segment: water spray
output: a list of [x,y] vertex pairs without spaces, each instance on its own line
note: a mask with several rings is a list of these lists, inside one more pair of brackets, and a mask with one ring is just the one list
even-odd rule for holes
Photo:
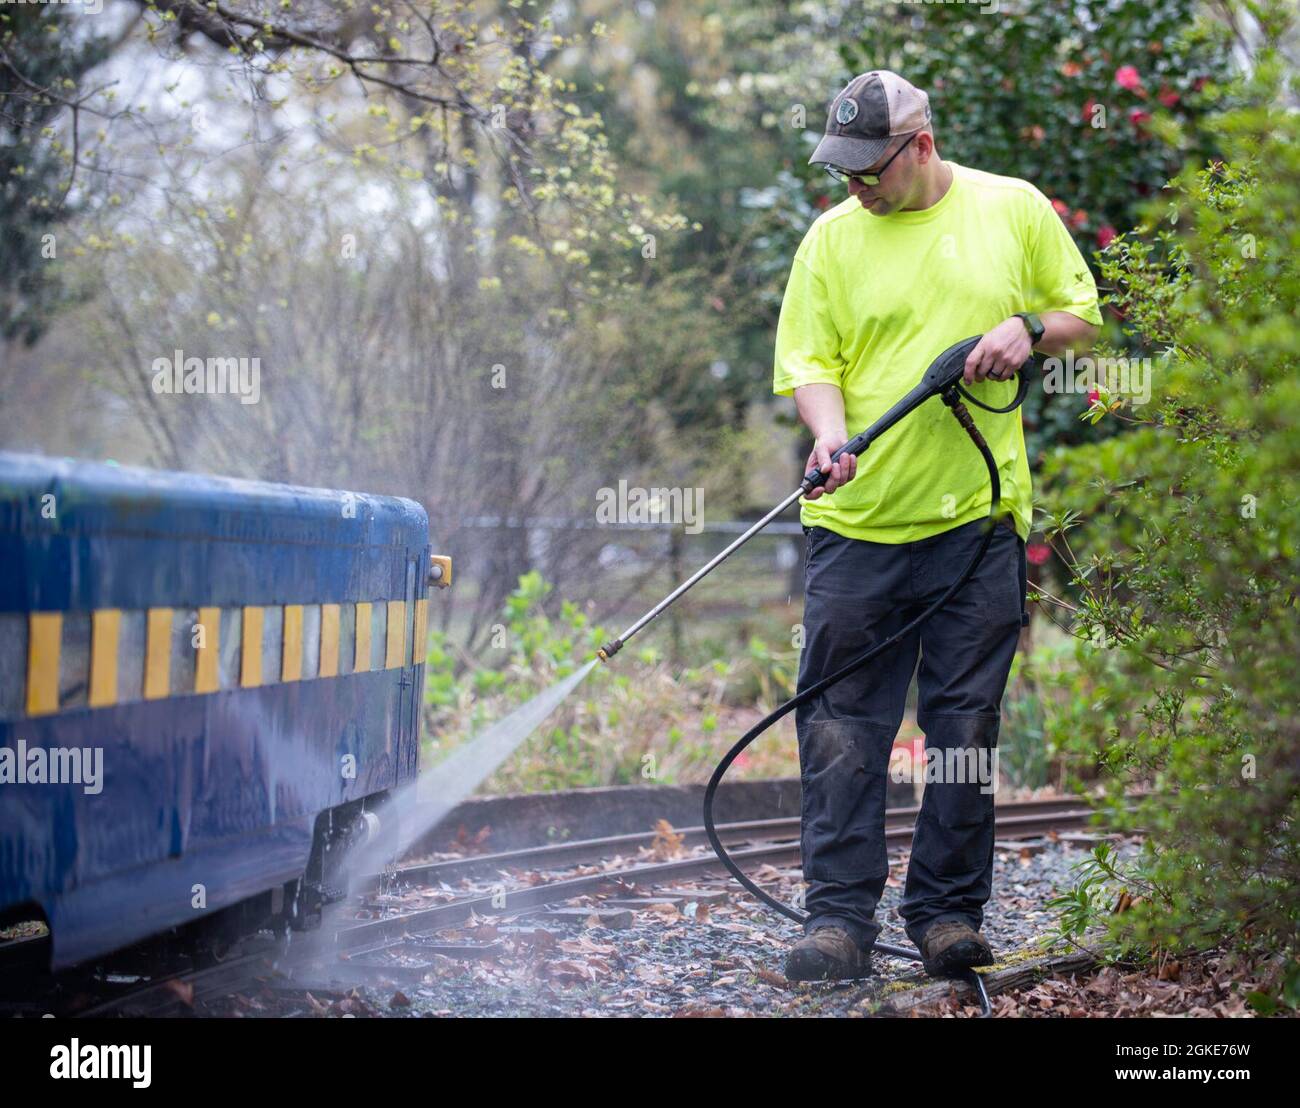
[[353,881],[379,870],[432,830],[491,775],[579,685],[598,664],[594,658],[486,728],[481,734],[459,747],[429,771],[395,791],[385,805],[381,826],[351,850],[345,867]]

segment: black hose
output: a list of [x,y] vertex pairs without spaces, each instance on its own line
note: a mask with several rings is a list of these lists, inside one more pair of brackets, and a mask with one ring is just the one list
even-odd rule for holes
[[[981,542],[960,575],[939,598],[917,617],[883,641],[871,647],[835,672],[821,679],[779,706],[742,736],[729,750],[717,766],[706,788],[703,801],[703,822],[707,837],[718,859],[737,881],[761,902],[789,919],[802,924],[808,919],[807,914],[781,902],[753,883],[730,857],[717,834],[713,814],[714,799],[721,781],[737,757],[759,736],[780,719],[848,676],[914,631],[939,611],[970,579],[989,548],[1000,514],[1001,489],[996,460],[959,397],[964,397],[985,410],[1002,413],[1011,412],[1023,401],[1027,388],[1027,374],[1022,371],[1016,397],[1006,408],[992,408],[978,401],[957,384],[943,392],[943,398],[979,450],[988,470],[991,488],[990,510]],[[884,954],[919,961],[919,952],[878,942],[873,949]],[[986,996],[981,1005],[987,1010]]]

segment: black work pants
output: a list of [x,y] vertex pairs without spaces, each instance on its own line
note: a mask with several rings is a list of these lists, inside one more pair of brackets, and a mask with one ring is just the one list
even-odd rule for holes
[[[880,932],[873,916],[889,875],[884,830],[889,759],[914,671],[918,678],[918,724],[924,733],[929,767],[900,910],[908,937],[918,945],[927,928],[942,919],[962,920],[978,931],[990,893],[994,844],[993,807],[1001,700],[1025,615],[1026,575],[1024,543],[1008,526],[997,525],[989,549],[970,581],[934,616],[892,648],[796,711],[802,782],[802,853],[809,930],[829,923],[845,928],[867,950]],[[798,680],[801,691],[901,628],[940,596],[960,574],[982,538],[986,522],[981,519],[913,543],[883,544],[848,538],[820,527],[806,528],[805,639]]]

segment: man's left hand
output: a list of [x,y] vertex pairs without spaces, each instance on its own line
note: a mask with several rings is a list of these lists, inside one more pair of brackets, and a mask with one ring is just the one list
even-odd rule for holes
[[1010,380],[1032,355],[1032,343],[1027,327],[1021,318],[1013,316],[984,334],[980,341],[968,356],[965,364],[964,379],[967,385],[990,378],[994,380]]

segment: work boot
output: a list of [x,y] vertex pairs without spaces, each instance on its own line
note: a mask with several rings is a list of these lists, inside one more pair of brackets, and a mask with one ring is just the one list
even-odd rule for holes
[[946,920],[934,924],[924,934],[920,947],[925,971],[932,977],[944,977],[953,975],[970,967],[991,965],[994,960],[992,950],[986,939],[963,922]]
[[864,951],[846,930],[833,926],[824,926],[816,929],[794,944],[787,957],[785,975],[788,981],[820,981],[854,979],[870,976],[872,972],[870,954]]

